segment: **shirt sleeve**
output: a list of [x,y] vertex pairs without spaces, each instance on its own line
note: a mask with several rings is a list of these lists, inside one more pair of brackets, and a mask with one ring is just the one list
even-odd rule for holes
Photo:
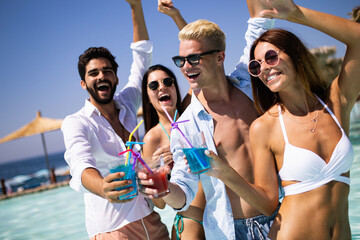
[[183,211],[187,210],[194,198],[197,192],[199,179],[198,175],[194,174],[188,172],[189,166],[185,164],[185,162],[183,158],[184,154],[182,150],[181,143],[180,135],[176,129],[171,132],[171,138],[170,142],[171,150],[173,154],[174,166],[171,173],[171,177],[170,181],[178,185],[183,191],[186,197],[186,201],[184,206],[180,209],[175,209],[175,211]]
[[229,76],[238,80],[239,88],[253,100],[251,87],[250,76],[247,69],[247,66],[249,59],[250,50],[253,43],[262,33],[274,27],[275,21],[274,19],[262,18],[250,18],[248,21],[248,28],[245,34],[246,45],[243,51],[243,55],[241,56],[239,61],[235,67],[234,71]]
[[82,192],[90,192],[82,185],[81,176],[84,170],[88,168],[96,168],[96,164],[95,160],[92,155],[91,150],[91,144],[89,140],[89,130],[86,126],[78,117],[74,116],[70,116],[65,118],[62,124],[61,130],[64,137],[64,141],[66,149],[64,157],[70,168],[70,174],[72,177],[69,184],[75,191]]
[[153,45],[151,41],[146,40],[142,40],[131,44],[130,48],[132,49],[133,60],[130,71],[128,82],[121,92],[124,97],[122,98],[128,100],[127,105],[131,104],[136,110],[140,107],[141,103],[141,84],[143,76],[150,66],[151,66],[152,60]]

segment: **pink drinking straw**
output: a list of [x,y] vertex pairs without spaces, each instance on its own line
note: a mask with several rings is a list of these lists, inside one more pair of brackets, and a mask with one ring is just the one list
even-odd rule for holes
[[152,174],[153,174],[153,172],[148,166],[145,161],[141,158],[141,154],[139,153],[134,152],[132,149],[128,149],[124,151],[118,154],[121,155],[128,152],[131,152],[135,160],[135,162],[133,164],[133,170],[135,167],[136,161],[139,160],[142,165]]
[[177,129],[184,139],[190,148],[193,148],[192,144],[189,141],[185,136],[181,130],[179,129],[178,124],[179,123],[181,123],[189,121],[189,120],[182,121],[178,122],[174,122],[173,120],[163,105],[162,107],[163,109],[168,118],[171,123],[171,125],[173,129]]

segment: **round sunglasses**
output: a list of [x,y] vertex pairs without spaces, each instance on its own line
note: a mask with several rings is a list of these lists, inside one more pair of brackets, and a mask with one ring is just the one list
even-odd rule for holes
[[220,50],[212,50],[206,52],[195,54],[189,54],[188,56],[184,57],[180,56],[176,56],[172,57],[172,59],[176,66],[180,68],[184,66],[185,62],[185,61],[189,61],[188,62],[191,66],[195,66],[199,64],[200,58],[202,56],[212,54],[216,52],[220,52]]
[[248,64],[248,71],[252,76],[257,77],[261,74],[262,70],[261,69],[261,64],[265,61],[268,65],[272,66],[276,66],[279,62],[279,52],[280,54],[281,50],[276,51],[274,50],[268,50],[265,54],[265,60],[261,60],[261,61],[253,59]]
[[167,87],[171,87],[173,85],[174,81],[172,78],[168,77],[161,80],[157,80],[152,81],[146,86],[150,87],[148,88],[154,91],[158,89],[160,85],[159,82],[160,81],[161,81],[164,86]]

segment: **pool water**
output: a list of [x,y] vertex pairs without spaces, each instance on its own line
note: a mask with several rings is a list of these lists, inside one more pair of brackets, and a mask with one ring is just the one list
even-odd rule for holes
[[15,239],[19,240],[38,239],[44,239],[48,240],[57,239],[88,239],[85,227],[83,199],[82,195],[77,193],[67,186],[50,190],[0,201],[0,217],[1,221],[0,228],[0,239],[5,240]]
[[[39,240],[72,239],[79,240],[88,238],[85,226],[84,207],[82,194],[77,193],[69,187],[65,186],[50,190],[0,201],[0,217],[1,221],[0,228],[0,240],[24,240],[35,239]],[[162,215],[162,220],[167,226],[170,233],[175,214],[168,206],[164,210],[155,209]]]
[[360,239],[360,113],[356,122],[352,122],[350,132],[350,140],[353,146],[355,156],[353,164],[350,172],[351,176],[350,175],[351,183],[350,187],[349,204],[349,215],[352,233],[352,239]]

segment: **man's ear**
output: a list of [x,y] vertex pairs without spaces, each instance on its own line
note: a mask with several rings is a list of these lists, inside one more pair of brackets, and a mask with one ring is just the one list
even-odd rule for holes
[[81,87],[85,90],[87,90],[86,84],[84,80],[81,80],[80,83]]
[[218,58],[217,59],[219,63],[224,63],[225,59],[225,51],[220,51],[218,55]]

